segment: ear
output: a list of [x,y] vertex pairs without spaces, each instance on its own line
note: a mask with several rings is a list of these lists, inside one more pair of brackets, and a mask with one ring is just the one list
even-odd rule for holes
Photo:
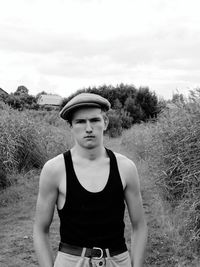
[[73,125],[72,127],[72,122],[71,121],[67,121],[67,124],[70,129],[72,129]]
[[109,124],[109,119],[107,115],[104,115],[104,132],[106,130]]

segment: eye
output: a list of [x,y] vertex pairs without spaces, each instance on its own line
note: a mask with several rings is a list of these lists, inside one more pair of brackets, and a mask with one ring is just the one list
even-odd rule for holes
[[78,124],[82,124],[85,123],[85,120],[81,119],[80,120],[76,120],[77,125]]
[[99,118],[94,118],[90,120],[92,123],[98,122],[102,120]]

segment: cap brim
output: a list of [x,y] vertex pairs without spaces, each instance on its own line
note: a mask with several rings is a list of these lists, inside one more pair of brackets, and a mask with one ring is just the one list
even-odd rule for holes
[[92,107],[103,108],[102,105],[101,105],[97,103],[83,102],[85,103],[79,103],[75,104],[72,106],[66,108],[64,107],[60,112],[60,117],[66,120],[68,120],[72,112],[73,112],[77,109],[81,107]]

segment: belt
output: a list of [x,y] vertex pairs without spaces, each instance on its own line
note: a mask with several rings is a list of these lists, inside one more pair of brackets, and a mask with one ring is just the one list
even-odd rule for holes
[[111,257],[127,251],[127,249],[126,245],[122,246],[121,248],[115,249],[103,249],[99,247],[87,248],[76,246],[61,242],[59,246],[59,251],[69,254],[77,256],[81,256],[95,259],[99,259],[111,256]]

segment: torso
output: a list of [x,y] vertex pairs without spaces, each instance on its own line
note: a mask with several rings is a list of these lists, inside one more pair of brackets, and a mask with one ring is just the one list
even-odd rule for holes
[[[110,169],[110,161],[108,156],[100,158],[100,159],[92,161],[85,159],[76,158],[72,156],[73,164],[76,175],[79,182],[87,191],[94,192],[99,192],[103,190],[107,183],[109,175]],[[57,159],[59,162],[59,168],[58,187],[58,192],[57,205],[58,209],[62,209],[64,205],[66,197],[66,173],[63,155],[59,155]],[[122,154],[115,153],[122,182],[124,189],[126,186],[126,169],[123,163],[127,158],[121,155]]]

